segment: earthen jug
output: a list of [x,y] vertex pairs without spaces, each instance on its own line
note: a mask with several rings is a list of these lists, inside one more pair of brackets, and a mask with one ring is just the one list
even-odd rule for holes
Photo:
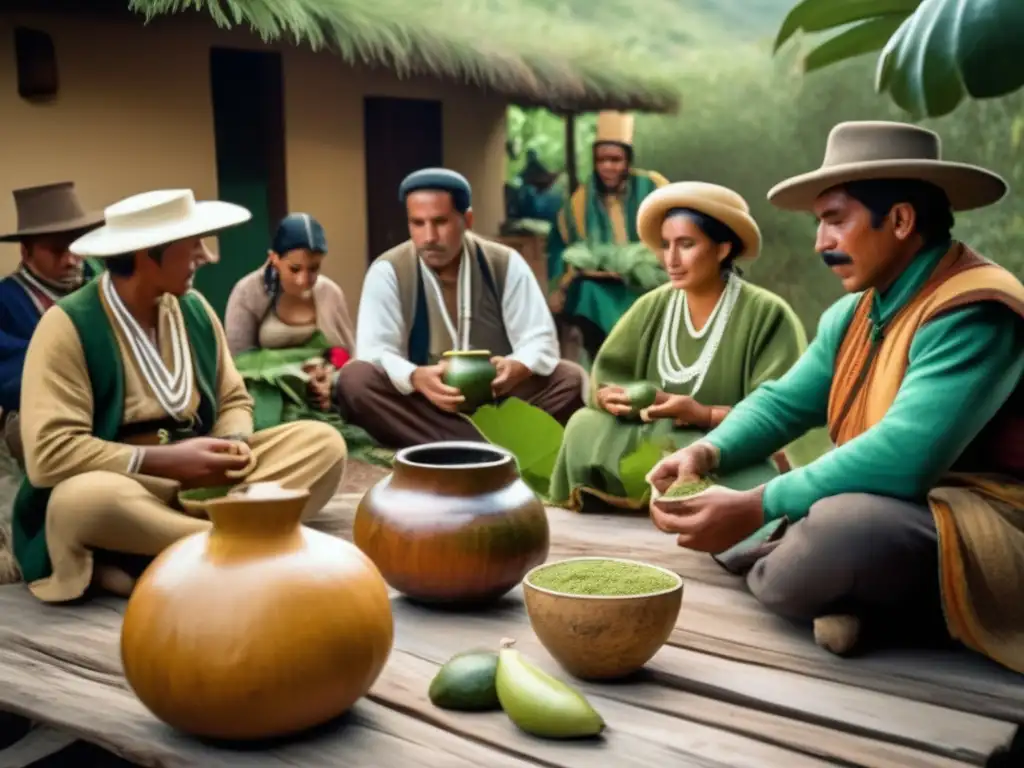
[[300,525],[300,517],[308,497],[307,491],[286,490],[275,484],[259,484],[204,503],[213,530],[183,538],[160,554],[143,573],[126,607],[120,646],[126,679],[140,700],[154,715],[171,726],[194,735],[222,739],[262,739],[301,731],[340,716],[368,691],[383,668],[392,648],[394,628],[387,586],[373,563],[353,544]]
[[543,503],[520,477],[514,456],[502,448],[484,443],[453,441],[420,445],[397,452],[393,472],[370,489],[359,503],[354,524],[354,542],[372,559],[390,585],[410,598],[423,602],[476,603],[496,600],[518,585],[527,571],[546,560],[549,548],[549,526]]

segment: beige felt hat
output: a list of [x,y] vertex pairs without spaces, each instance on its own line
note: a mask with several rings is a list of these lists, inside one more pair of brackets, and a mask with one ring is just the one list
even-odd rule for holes
[[839,122],[829,133],[823,162],[820,168],[788,179],[776,185],[768,193],[768,200],[778,207],[790,210],[811,210],[818,196],[832,187],[852,181],[883,179],[911,179],[931,182],[945,191],[954,210],[961,211],[983,207],[997,202],[1007,193],[1008,185],[999,175],[978,166],[941,160],[941,139],[935,132],[906,123],[882,121]]
[[73,182],[69,181],[13,190],[17,219],[17,230],[0,236],[0,242],[14,242],[30,236],[74,232],[97,226],[104,221],[103,213],[86,211],[79,201]]
[[236,204],[220,201],[196,201],[191,189],[172,189],[147,192],[132,196],[113,204],[105,209],[105,225],[86,234],[74,241],[70,247],[72,253],[85,257],[111,257],[156,247],[191,237],[204,237],[245,222],[251,218],[250,210]]
[[734,191],[719,185],[694,180],[669,184],[654,191],[643,200],[637,213],[637,231],[642,242],[657,253],[662,249],[661,227],[667,213],[674,208],[689,208],[712,217],[730,228],[744,245],[744,250],[738,260],[752,260],[758,256],[761,248],[761,236],[759,228],[749,212],[749,207],[744,198]]

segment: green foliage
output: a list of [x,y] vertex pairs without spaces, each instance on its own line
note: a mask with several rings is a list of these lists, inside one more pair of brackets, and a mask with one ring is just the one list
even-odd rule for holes
[[[640,47],[615,44],[614,31],[586,21],[563,17],[536,0],[470,0],[421,3],[402,0],[146,0],[129,0],[128,7],[148,18],[191,10],[207,13],[221,27],[247,26],[267,41],[281,40],[318,49],[331,49],[349,63],[385,66],[402,75],[433,74],[482,86],[526,102],[555,107],[595,107],[603,103],[671,110],[679,101],[675,83],[659,70],[650,52]],[[557,26],[557,46],[542,32]]]
[[[863,59],[840,63],[813,76],[803,77],[792,53],[771,60],[769,51],[754,45],[737,46],[718,55],[707,53],[705,74],[691,73],[681,78],[687,108],[677,117],[640,116],[637,121],[638,165],[660,171],[671,180],[702,179],[730,186],[746,198],[763,233],[763,255],[747,269],[748,278],[780,294],[792,304],[813,337],[821,312],[842,294],[842,287],[814,252],[815,226],[812,216],[781,211],[768,204],[765,193],[779,180],[820,166],[828,131],[839,121],[871,119],[905,120],[907,115],[873,91],[870,82],[871,62]],[[1011,193],[995,207],[959,214],[954,235],[1019,276],[1024,274],[1024,111],[1024,91],[1000,99],[965,103],[950,115],[922,123],[940,134],[945,158],[978,164],[999,172],[1010,183]]]
[[620,459],[619,466],[619,477],[627,498],[639,500],[645,499],[649,490],[646,476],[662,458],[670,452],[674,446],[669,445],[667,450],[662,446],[650,441],[644,441],[632,452],[627,454]]
[[563,427],[550,415],[518,398],[511,397],[498,405],[485,405],[475,411],[469,418],[487,441],[508,451],[515,456],[522,479],[542,498],[546,498],[564,432]]
[[959,0],[802,0],[789,12],[776,37],[776,50],[799,31],[814,33],[844,29],[805,56],[804,69],[808,72],[874,51],[880,51],[874,85],[879,92],[887,91],[894,102],[915,117],[939,117],[951,113],[965,97],[980,99],[1008,95],[1024,86],[1024,58],[1019,51],[1024,31],[1024,3],[1019,0],[986,0],[982,3]]

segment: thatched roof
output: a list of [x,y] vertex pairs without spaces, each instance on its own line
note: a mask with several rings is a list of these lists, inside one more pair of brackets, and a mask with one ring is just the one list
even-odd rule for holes
[[515,103],[581,111],[611,108],[670,113],[678,108],[678,95],[671,79],[658,74],[658,62],[638,59],[617,47],[614,31],[550,16],[529,0],[129,0],[128,8],[149,18],[188,11],[208,13],[220,27],[248,27],[267,41],[283,41],[332,51],[350,63],[384,66],[402,75],[426,74],[461,81],[505,95]]

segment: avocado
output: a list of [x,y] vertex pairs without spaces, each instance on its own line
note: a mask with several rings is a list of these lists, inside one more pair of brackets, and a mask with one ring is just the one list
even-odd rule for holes
[[434,705],[444,709],[468,711],[480,711],[501,709],[496,690],[496,677],[498,662],[498,653],[479,651],[471,651],[456,655],[443,665],[431,682],[428,693],[430,699]]
[[625,393],[631,405],[633,414],[639,413],[642,410],[649,407],[655,403],[657,396],[657,389],[655,385],[645,381],[641,381],[625,387]]

